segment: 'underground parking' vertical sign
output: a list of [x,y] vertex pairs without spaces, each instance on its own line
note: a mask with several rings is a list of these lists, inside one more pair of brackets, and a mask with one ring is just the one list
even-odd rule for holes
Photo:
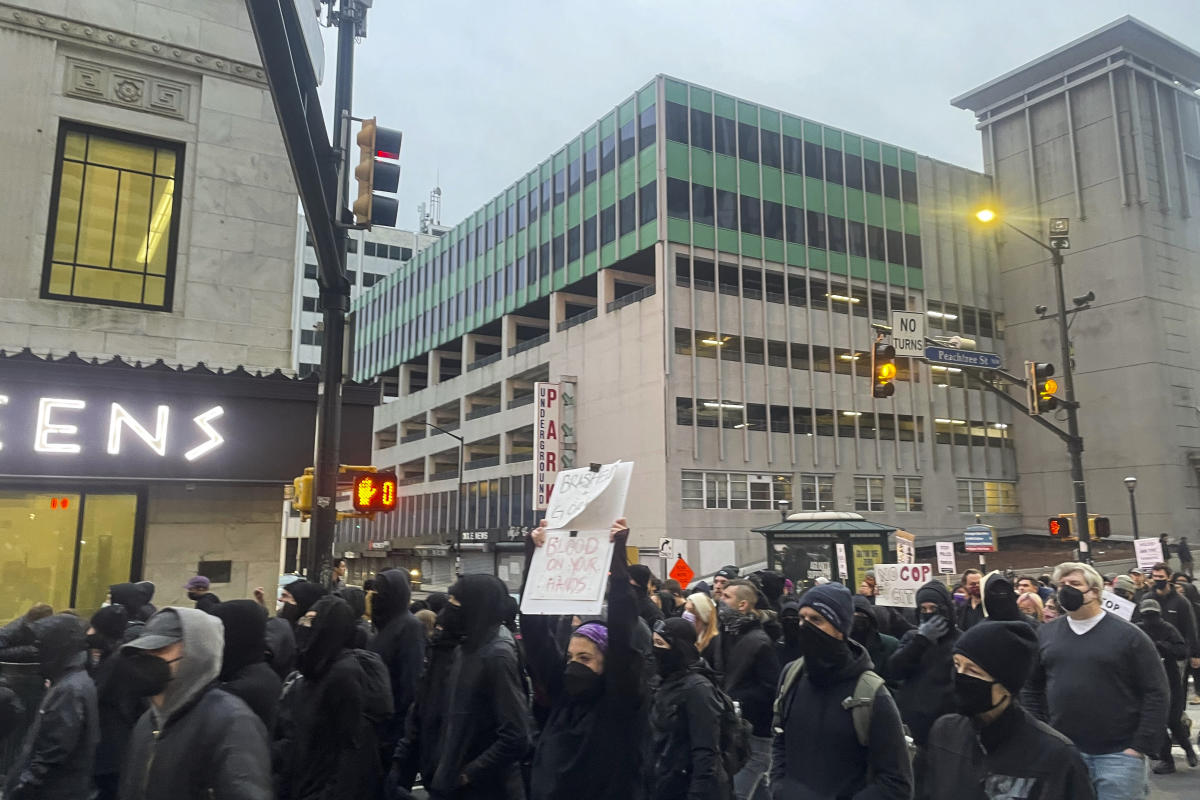
[[559,383],[538,382],[534,385],[536,398],[534,427],[535,435],[535,482],[533,495],[533,509],[540,512],[547,508],[557,475],[561,467],[562,444],[561,431],[561,387]]

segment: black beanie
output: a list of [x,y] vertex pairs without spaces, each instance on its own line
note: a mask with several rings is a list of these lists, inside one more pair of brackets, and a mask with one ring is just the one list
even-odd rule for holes
[[853,597],[848,588],[839,583],[829,583],[812,587],[801,596],[799,603],[800,608],[811,607],[832,624],[835,629],[848,636],[852,628],[854,610]]
[[630,577],[636,584],[644,589],[647,588],[652,574],[649,568],[641,564],[635,564],[628,567],[628,573]]
[[1018,694],[1028,678],[1033,667],[1037,649],[1037,638],[1032,627],[1025,621],[1001,621],[985,620],[974,625],[958,638],[954,650],[977,664],[1014,695]]
[[694,663],[699,657],[697,646],[697,633],[693,623],[678,617],[673,617],[655,625],[655,632],[670,644],[671,648],[682,653],[684,665]]

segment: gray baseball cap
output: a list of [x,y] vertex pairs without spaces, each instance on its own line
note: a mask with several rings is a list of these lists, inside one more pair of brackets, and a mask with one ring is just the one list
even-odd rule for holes
[[173,610],[165,609],[154,614],[146,623],[138,637],[122,647],[151,651],[163,648],[182,640],[183,636],[182,626],[179,617]]

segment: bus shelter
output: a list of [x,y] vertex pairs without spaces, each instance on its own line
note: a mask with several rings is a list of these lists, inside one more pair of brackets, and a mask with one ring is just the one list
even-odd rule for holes
[[791,514],[786,520],[752,530],[765,537],[767,552],[767,569],[779,571],[799,587],[811,586],[821,577],[844,583],[854,592],[867,573],[877,563],[887,563],[893,561],[889,554],[889,537],[897,529],[893,526],[866,520],[859,514],[848,512],[800,512]]

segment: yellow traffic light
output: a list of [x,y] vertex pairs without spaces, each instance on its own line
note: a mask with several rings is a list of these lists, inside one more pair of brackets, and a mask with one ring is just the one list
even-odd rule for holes
[[360,153],[359,161],[354,171],[357,187],[357,194],[352,207],[356,224],[366,226],[379,225],[390,227],[395,226],[399,203],[396,198],[375,193],[395,193],[398,189],[400,166],[398,162],[402,140],[402,133],[396,130],[380,127],[374,117],[363,121],[356,138]]
[[358,192],[352,207],[356,224],[370,224],[373,201],[373,182],[376,150],[375,145],[377,123],[375,118],[363,120],[361,128],[356,137],[356,142],[360,151],[360,159],[354,171]]
[[897,374],[897,370],[895,362],[895,349],[892,345],[881,342],[876,342],[872,350],[872,370],[873,388],[872,393],[874,398],[884,399],[893,396],[895,392],[894,380]]
[[1026,361],[1025,366],[1025,377],[1027,385],[1027,398],[1028,412],[1031,416],[1040,414],[1055,409],[1058,405],[1058,399],[1055,395],[1058,389],[1057,381],[1052,378],[1055,369],[1053,364],[1040,362]]
[[292,505],[294,509],[302,514],[309,514],[312,510],[313,486],[313,468],[306,468],[305,474],[294,479],[292,489]]

